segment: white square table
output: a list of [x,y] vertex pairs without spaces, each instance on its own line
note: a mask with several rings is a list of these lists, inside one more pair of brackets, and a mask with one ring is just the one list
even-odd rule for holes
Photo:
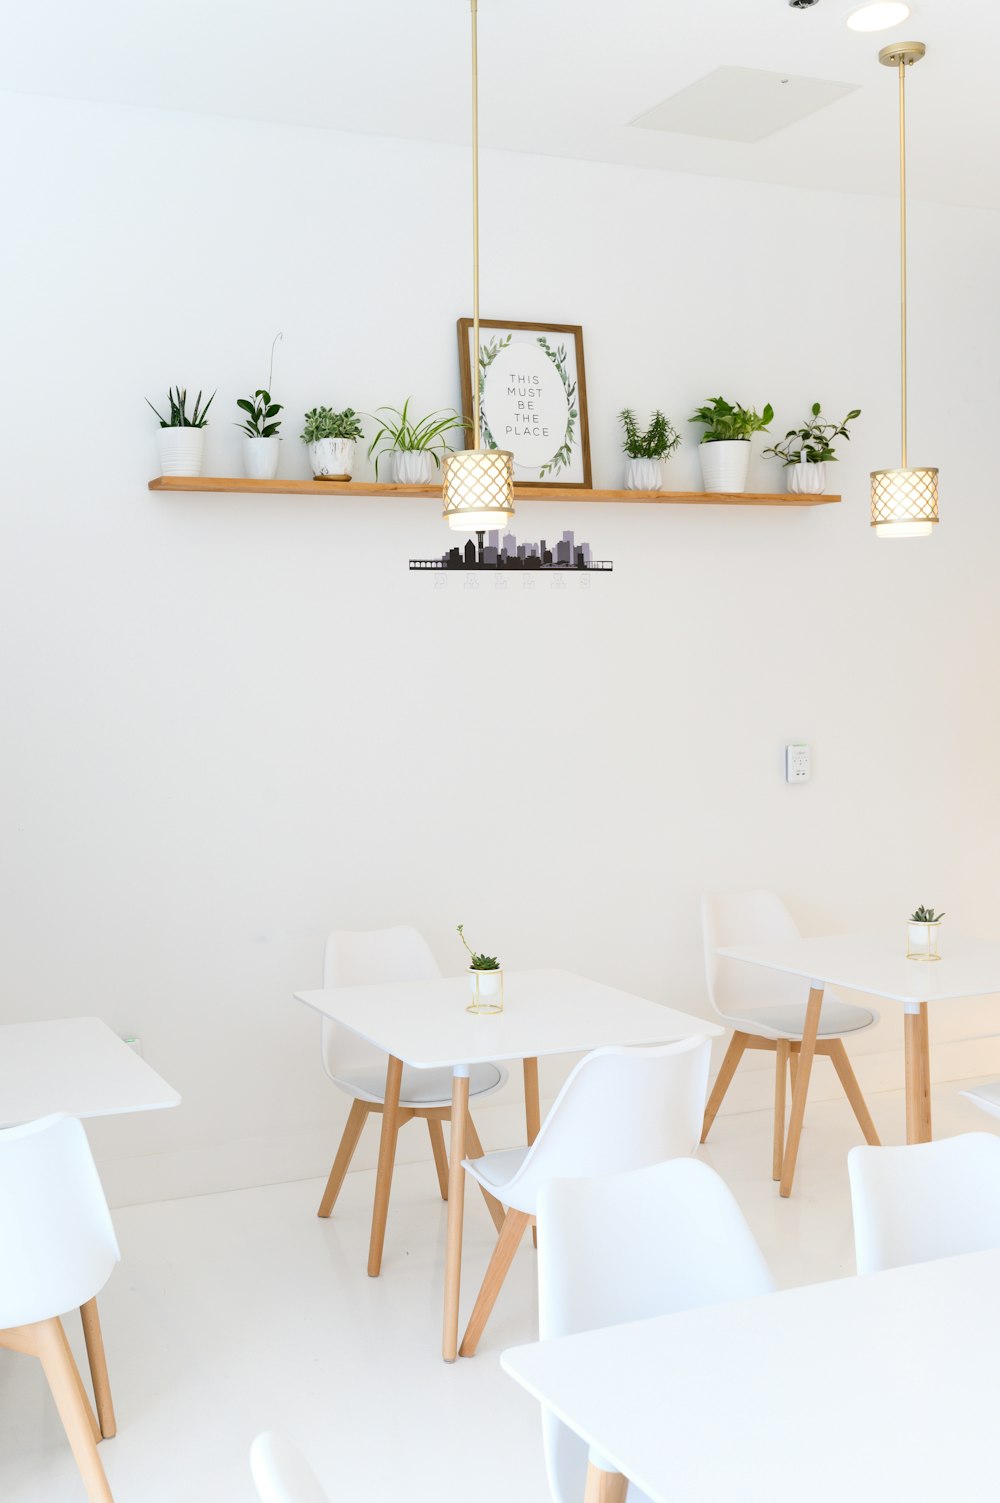
[[539,1126],[538,1057],[585,1052],[606,1045],[651,1045],[700,1035],[717,1037],[723,1030],[716,1025],[559,969],[505,973],[505,1011],[497,1015],[472,1015],[466,1010],[470,999],[468,976],[297,992],[297,999],[359,1035],[389,1055],[368,1266],[369,1276],[379,1275],[398,1125],[401,1067],[451,1069],[453,1078],[450,1136],[443,1344],[444,1361],[454,1362],[457,1352],[465,1178],[462,1163],[465,1153],[470,1065],[494,1061],[523,1061],[528,1142],[533,1141]]
[[941,959],[932,962],[907,960],[904,948],[904,925],[898,937],[884,938],[852,934],[803,938],[719,949],[719,955],[807,979],[810,989],[783,1164],[781,1194],[786,1197],[791,1190],[825,986],[839,986],[903,1004],[904,1026],[907,1142],[926,1142],[932,1137],[928,1024],[928,1004],[1000,992],[1000,944],[945,935]]
[[888,1499],[933,1503],[949,1498],[988,1498],[996,1487],[996,1420],[1000,1389],[996,1356],[1000,1339],[1000,1251],[988,1251],[663,1316],[507,1350],[501,1357],[502,1368],[591,1447],[587,1503],[624,1503],[629,1479],[656,1503],[803,1503],[884,1503]]

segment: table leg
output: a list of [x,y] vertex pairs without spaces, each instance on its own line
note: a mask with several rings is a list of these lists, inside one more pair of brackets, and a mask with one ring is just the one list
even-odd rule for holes
[[442,1353],[447,1363],[455,1362],[457,1354],[464,1207],[465,1173],[462,1163],[464,1157],[469,1094],[469,1079],[467,1067],[456,1067],[453,1076],[450,1140],[449,1174]]
[[778,1039],[776,1050],[776,1062],[773,1137],[773,1155],[772,1176],[774,1180],[780,1181],[782,1172],[785,1134],[786,1091],[788,1071],[788,1063],[790,1055],[789,1039]]
[[390,1055],[388,1059],[373,1213],[367,1271],[370,1277],[377,1277],[380,1272],[399,1124],[399,1103],[402,1069],[402,1060]]
[[621,1473],[605,1471],[589,1460],[584,1498],[584,1503],[625,1503],[628,1487],[628,1479]]
[[[523,1059],[523,1070],[526,1128],[526,1140],[529,1147],[533,1144],[540,1130],[540,1106],[538,1061],[537,1057]],[[532,1226],[533,1245],[537,1248],[537,1226]]]
[[790,1119],[783,1160],[780,1194],[783,1198],[790,1197],[801,1134],[823,998],[823,988],[814,986],[810,989],[802,1038],[797,1055],[798,1063],[794,1073],[794,1082]]
[[907,1005],[904,1016],[905,1073],[906,1083],[906,1134],[908,1144],[931,1141],[930,1069],[927,1003]]

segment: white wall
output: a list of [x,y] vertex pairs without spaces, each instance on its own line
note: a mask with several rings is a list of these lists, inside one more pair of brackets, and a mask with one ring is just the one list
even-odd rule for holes
[[[449,149],[236,121],[5,97],[3,284],[5,292],[3,471],[3,1015],[11,1020],[92,1012],[143,1038],[146,1055],[186,1098],[177,1112],[94,1127],[113,1196],[127,1200],[324,1171],[345,1109],[319,1070],[316,1020],[290,1000],[294,988],[318,984],[325,930],[411,921],[425,930],[446,969],[460,969],[455,922],[513,966],[561,964],[695,1011],[705,1011],[696,906],[701,890],[762,883],[783,892],[806,929],[894,926],[915,901],[948,908],[948,932],[995,933],[997,552],[1000,518],[984,417],[995,401],[997,215],[913,204],[911,461],[940,465],[943,523],[930,543],[876,543],[867,526],[867,470],[897,461],[895,203],[495,153],[484,159],[484,314],[584,325],[596,484],[618,484],[617,409],[660,405],[679,422],[710,393],[776,405],[780,432],[819,398],[831,415],[865,409],[837,475],[844,505],[810,510],[522,505],[515,526],[531,534],[576,526],[616,563],[613,578],[470,587],[407,573],[407,559],[447,543],[433,506],[417,501],[149,494],[156,425],[143,403],[176,381],[218,389],[206,454],[211,471],[238,473],[234,399],[264,381],[272,333],[283,330],[273,388],[287,406],[282,473],[307,473],[298,419],[311,404],[457,403],[455,319],[469,310],[465,155]],[[962,1043],[999,1026],[995,1010],[970,1003],[934,1020],[939,1075],[1000,1067],[997,1043]],[[862,1082],[873,1088],[900,1080],[900,1017],[888,1006],[882,1027],[860,1042]],[[794,790],[781,782],[781,747],[793,737],[813,743],[814,781]],[[514,1094],[482,1114],[486,1141],[502,1139],[514,1123]],[[670,470],[674,488],[697,485],[697,452],[689,438]],[[764,1101],[766,1078],[746,1074],[732,1107]],[[755,460],[752,484],[780,487],[772,461]],[[424,1137],[404,1134],[406,1153],[424,1154]]]

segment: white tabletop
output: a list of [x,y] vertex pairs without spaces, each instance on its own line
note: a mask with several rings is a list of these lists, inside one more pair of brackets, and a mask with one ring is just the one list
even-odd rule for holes
[[500,1359],[507,1372],[658,1503],[803,1503],[881,1503],[900,1497],[915,1503],[993,1496],[996,1485],[996,1425],[1000,1393],[1000,1251],[991,1251],[716,1306],[509,1350]]
[[700,1035],[715,1036],[723,1031],[715,1024],[558,969],[504,973],[505,1011],[496,1015],[472,1015],[465,1010],[470,998],[468,976],[297,992],[296,998],[411,1066],[429,1068],[587,1051],[608,1044],[631,1045],[654,1044]]
[[87,1118],[173,1107],[180,1103],[180,1096],[115,1034],[102,1020],[92,1016],[40,1022],[0,1025],[0,1126],[16,1125],[57,1112]]
[[906,926],[901,924],[897,935],[878,937],[851,934],[802,938],[776,942],[721,948],[718,953],[728,958],[905,1003],[928,1002],[1000,992],[1000,944],[942,934],[942,959],[930,963],[905,959]]

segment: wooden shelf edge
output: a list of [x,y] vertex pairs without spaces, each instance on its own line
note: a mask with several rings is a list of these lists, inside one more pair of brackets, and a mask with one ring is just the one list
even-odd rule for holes
[[[158,476],[148,483],[148,490],[195,493],[219,493],[327,495],[334,499],[393,497],[407,498],[440,497],[440,485],[408,486],[367,482],[330,482],[303,480],[250,480],[240,477],[188,476]],[[516,485],[514,501],[544,501],[617,504],[694,504],[752,506],[756,505],[798,507],[840,503],[840,494],[804,495],[789,493],[743,493],[659,492],[594,489],[561,489],[542,486]]]

